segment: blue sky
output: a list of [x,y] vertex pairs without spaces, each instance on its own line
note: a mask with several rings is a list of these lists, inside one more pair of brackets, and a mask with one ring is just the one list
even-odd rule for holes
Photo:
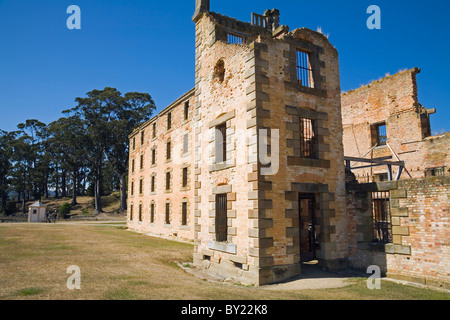
[[[15,130],[18,123],[33,118],[49,123],[62,116],[61,111],[75,106],[74,99],[93,89],[102,89],[107,86],[114,87],[122,92],[137,91],[150,93],[155,101],[159,111],[194,86],[194,24],[191,19],[195,5],[195,0],[152,1],[133,0],[0,0],[0,130]],[[431,116],[433,132],[450,131],[450,64],[448,60],[450,49],[450,0],[414,1],[399,0],[393,1],[370,0],[319,1],[229,0],[211,0],[211,10],[245,21],[250,21],[251,12],[262,13],[267,9],[278,8],[281,14],[281,23],[289,26],[291,30],[302,27],[316,30],[319,25],[340,54],[341,89],[347,91],[401,70],[419,67],[422,71],[418,76],[419,100],[426,108],[437,108],[437,114]],[[370,30],[366,27],[367,7],[374,4],[381,8],[381,30]],[[66,8],[71,5],[78,5],[81,10],[81,30],[68,30]]]

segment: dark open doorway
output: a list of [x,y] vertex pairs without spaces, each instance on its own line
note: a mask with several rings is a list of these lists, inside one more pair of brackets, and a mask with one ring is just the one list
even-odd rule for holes
[[299,217],[300,259],[302,263],[311,262],[317,260],[316,252],[320,249],[319,237],[320,231],[320,225],[317,224],[316,213],[316,199],[315,194],[311,194],[299,193]]

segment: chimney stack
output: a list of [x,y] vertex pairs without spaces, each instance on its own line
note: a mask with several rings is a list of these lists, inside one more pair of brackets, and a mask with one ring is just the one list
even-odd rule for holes
[[196,0],[196,5],[195,12],[192,19],[195,23],[199,17],[200,13],[206,13],[210,11],[210,0]]

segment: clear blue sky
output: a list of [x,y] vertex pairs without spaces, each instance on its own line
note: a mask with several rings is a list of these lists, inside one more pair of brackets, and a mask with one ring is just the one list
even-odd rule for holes
[[[195,0],[152,1],[143,0],[0,0],[0,130],[15,130],[18,123],[34,118],[48,123],[62,116],[61,111],[75,106],[74,99],[93,89],[102,89],[107,86],[114,87],[122,92],[137,91],[150,93],[156,102],[159,111],[194,86],[194,24],[191,20],[195,5]],[[436,108],[438,113],[432,116],[432,132],[450,131],[450,65],[449,61],[450,43],[450,0],[416,1],[346,0],[342,1],[238,0],[211,0],[211,10],[245,21],[250,21],[251,12],[262,13],[267,9],[276,8],[280,10],[282,23],[293,29],[303,27],[316,30],[319,25],[340,54],[341,90],[347,91],[403,69],[418,67],[423,71],[418,75],[419,100],[426,108]],[[370,30],[366,27],[367,7],[374,3],[381,8],[382,30]],[[70,30],[66,28],[67,7],[73,4],[81,8],[81,30]]]

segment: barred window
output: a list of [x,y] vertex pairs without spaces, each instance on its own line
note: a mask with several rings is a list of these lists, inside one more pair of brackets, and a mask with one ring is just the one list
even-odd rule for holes
[[390,209],[389,192],[372,192],[372,199],[374,234],[374,241],[382,243],[388,243],[392,242],[392,235],[391,216]]
[[297,78],[301,86],[312,88],[314,87],[313,81],[312,70],[310,60],[310,54],[307,52],[301,50],[297,50]]
[[244,40],[244,37],[235,34],[229,33],[227,35],[227,42],[230,44],[243,44]]
[[227,235],[228,237],[227,228],[227,193],[223,194],[216,194],[215,213],[216,214],[215,221],[216,241],[221,242],[227,241]]
[[373,126],[374,142],[375,143],[379,146],[386,145],[387,143],[387,136],[386,123],[381,123]]

